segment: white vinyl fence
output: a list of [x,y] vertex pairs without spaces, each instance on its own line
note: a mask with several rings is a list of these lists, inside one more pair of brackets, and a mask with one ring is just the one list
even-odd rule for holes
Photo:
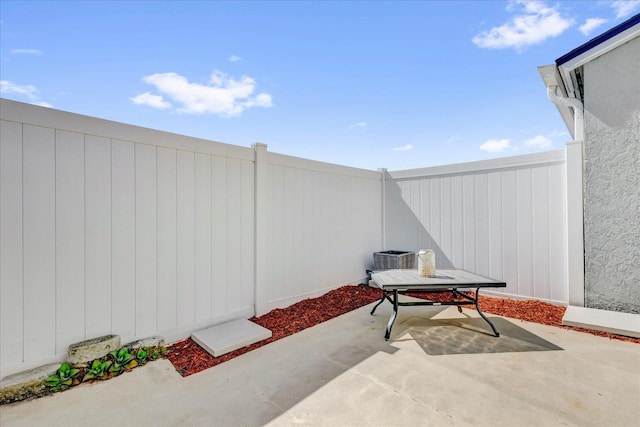
[[562,150],[461,164],[386,173],[385,191],[386,219],[386,246],[390,249],[418,250],[422,248],[435,248],[438,267],[460,268],[507,281],[507,288],[501,293],[519,297],[533,298],[560,303],[568,302],[567,275],[567,257],[565,152]]
[[507,280],[506,294],[566,303],[566,195],[564,151],[399,172],[363,170],[275,154],[259,143],[246,148],[162,132],[0,99],[0,376],[63,359],[69,344],[111,333],[120,335],[123,342],[158,334],[170,342],[188,336],[192,331],[229,320],[259,315],[346,284],[359,283],[372,265],[372,252],[388,249],[413,250],[435,248],[439,267],[453,266]]
[[258,215],[265,222],[258,240],[259,253],[264,257],[258,261],[265,268],[259,269],[258,292],[264,289],[263,305],[258,304],[258,315],[277,307],[285,307],[304,298],[316,296],[348,280],[357,283],[363,278],[372,261],[372,254],[381,247],[381,224],[382,218],[381,177],[379,172],[355,169],[265,152],[265,169],[258,182],[265,183],[268,190],[266,209]]
[[[258,144],[256,150],[150,130],[2,99],[0,154],[0,350],[1,376],[63,358],[70,343],[111,333],[120,335],[123,342],[160,333],[169,341],[188,336],[194,330],[236,318],[247,318],[363,278],[371,253],[381,245],[380,173],[278,156]],[[257,151],[265,165],[255,163]],[[256,181],[257,170],[263,181]]]

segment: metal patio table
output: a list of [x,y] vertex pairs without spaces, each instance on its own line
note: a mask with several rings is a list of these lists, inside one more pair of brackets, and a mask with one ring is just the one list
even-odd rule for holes
[[[486,277],[460,269],[444,270],[437,270],[435,277],[421,277],[416,269],[396,269],[376,272],[372,272],[371,279],[376,285],[382,289],[382,299],[372,308],[371,315],[373,315],[378,306],[386,299],[393,305],[393,311],[387,325],[385,336],[385,340],[389,339],[392,328],[397,316],[399,306],[416,306],[421,305],[432,306],[451,305],[458,306],[458,311],[462,312],[462,305],[474,305],[479,314],[489,325],[495,336],[499,338],[499,334],[492,322],[481,311],[478,305],[479,289],[484,288],[495,288],[506,287],[506,282]],[[415,301],[399,302],[399,295],[409,292],[428,293],[451,291],[455,300],[449,302]],[[474,297],[458,290],[460,289],[472,289],[476,288]]]

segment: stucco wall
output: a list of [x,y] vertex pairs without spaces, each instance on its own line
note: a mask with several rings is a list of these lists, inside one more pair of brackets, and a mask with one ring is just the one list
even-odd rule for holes
[[584,214],[585,252],[585,306],[590,307],[640,314],[640,79],[638,75],[640,68],[640,37],[631,41],[586,64],[584,68],[585,108],[585,210]]

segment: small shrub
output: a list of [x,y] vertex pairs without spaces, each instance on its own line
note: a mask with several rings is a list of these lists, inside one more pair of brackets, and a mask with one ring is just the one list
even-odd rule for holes
[[89,370],[84,376],[83,381],[96,380],[104,380],[109,378],[109,369],[113,362],[108,359],[97,359],[93,361]]
[[131,355],[126,347],[124,347],[119,350],[115,350],[109,353],[108,358],[109,356],[113,364],[109,367],[109,371],[114,377],[125,371],[128,371],[136,367],[138,364],[136,360],[133,355]]
[[149,346],[135,350],[130,350],[125,347],[119,349],[111,352],[107,356],[92,361],[87,369],[82,365],[75,366],[70,365],[66,362],[61,365],[56,372],[44,380],[44,383],[48,392],[53,392],[62,391],[86,381],[105,380],[119,375],[136,367],[158,359],[166,355],[167,349],[163,346]]
[[65,390],[72,386],[76,385],[80,383],[78,377],[82,370],[71,366],[65,362],[60,367],[56,372],[56,373],[48,377],[45,381],[45,385],[52,391],[58,391]]

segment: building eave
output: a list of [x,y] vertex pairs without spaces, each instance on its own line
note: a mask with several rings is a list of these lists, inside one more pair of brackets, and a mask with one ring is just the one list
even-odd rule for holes
[[564,83],[567,94],[572,97],[580,98],[582,91],[581,83],[575,77],[575,70],[629,41],[640,36],[640,14],[637,14],[626,21],[598,36],[594,38],[557,59],[555,62]]
[[[557,86],[565,97],[574,98],[583,101],[583,89],[580,77],[582,65],[592,61],[623,44],[635,38],[640,36],[640,13],[622,23],[556,59],[555,65],[550,65],[538,67],[539,72],[547,88],[551,86]],[[556,104],[559,111],[569,131],[574,139],[574,115],[572,109],[566,106]]]

